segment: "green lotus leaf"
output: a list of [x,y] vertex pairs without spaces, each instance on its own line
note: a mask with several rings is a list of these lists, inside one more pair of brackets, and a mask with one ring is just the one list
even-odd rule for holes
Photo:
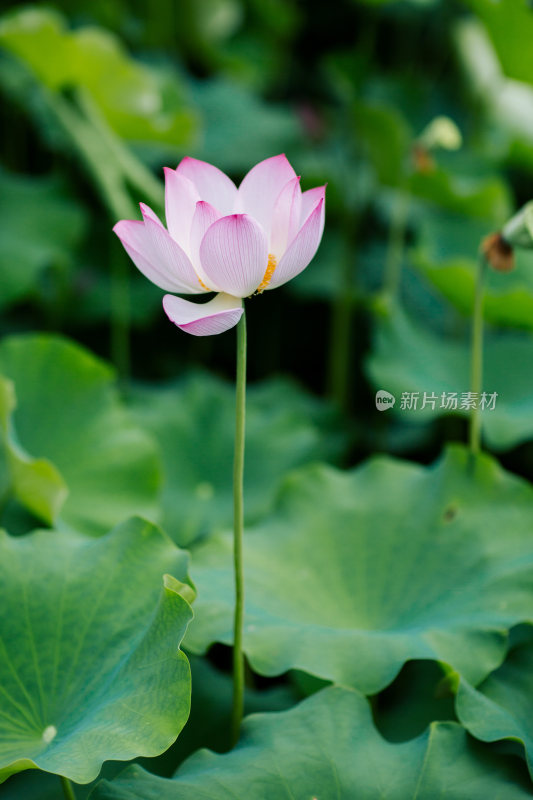
[[407,662],[395,680],[382,692],[372,698],[373,716],[377,727],[387,740],[399,742],[412,739],[421,734],[432,721],[457,721],[454,705],[457,682],[455,674],[449,672],[443,664],[435,661],[421,661],[415,660]]
[[[207,659],[191,656],[190,661],[192,680],[191,713],[186,726],[172,747],[157,759],[143,760],[140,764],[150,771],[167,776],[172,774],[187,757],[201,748],[208,748],[222,753],[232,748],[231,731],[231,720],[233,685],[231,674],[216,669]],[[245,688],[245,713],[280,711],[292,706],[302,697],[286,685],[263,688]],[[123,770],[123,766],[119,765],[114,774]]]
[[83,27],[70,32],[64,17],[56,11],[35,7],[12,10],[0,19],[0,44],[23,61],[47,88],[57,91],[67,88],[80,87],[88,91],[112,127],[119,135],[132,140],[157,142],[175,147],[190,144],[197,122],[186,106],[178,89],[179,79],[175,74],[172,79],[132,59],[124,49],[119,39],[107,30],[95,27]]
[[37,279],[44,268],[67,265],[71,262],[73,248],[79,243],[85,227],[85,215],[81,207],[65,194],[65,189],[58,180],[46,177],[25,177],[9,174],[0,168],[0,236],[2,243],[0,251],[0,305],[4,306],[35,292]]
[[[462,341],[437,334],[426,326],[409,318],[398,307],[375,318],[373,351],[366,361],[366,372],[376,390],[383,389],[395,394],[396,402],[390,413],[411,423],[425,423],[451,413],[466,417],[470,413],[458,405],[457,410],[449,411],[442,407],[442,393],[456,392],[460,402],[461,394],[470,390],[470,361],[469,334],[465,332]],[[533,337],[528,333],[489,334],[485,338],[483,387],[487,394],[498,393],[494,409],[481,411],[483,434],[489,447],[495,450],[504,450],[533,438],[533,373],[526,367],[533,361]],[[418,407],[410,410],[401,407],[401,398],[404,393],[418,392]],[[435,408],[428,404],[423,408],[424,393],[436,395]]]
[[[468,220],[461,216],[435,214],[425,216],[420,228],[419,244],[413,254],[413,260],[416,267],[434,286],[466,316],[470,316],[473,308],[477,266],[476,257],[482,237],[491,232],[490,223]],[[531,252],[516,250],[516,267],[510,274],[487,270],[484,297],[484,316],[487,321],[497,325],[533,330],[533,257]]]
[[397,185],[401,180],[405,158],[410,146],[412,134],[404,117],[396,108],[382,103],[370,103],[359,100],[353,106],[353,122],[365,153],[372,164],[380,181],[385,184]]
[[[261,674],[276,675],[293,668],[373,694],[389,684],[408,659],[442,660],[475,685],[504,660],[507,628],[530,617],[533,598],[533,545],[530,532],[533,521],[533,488],[505,472],[488,456],[479,457],[474,470],[467,452],[456,445],[431,469],[382,457],[346,474],[321,464],[302,469],[288,478],[272,515],[245,534],[246,594],[244,649],[253,668]],[[232,537],[222,534],[196,545],[191,571],[199,592],[195,620],[187,635],[187,647],[193,652],[203,652],[212,642],[232,642]]]
[[188,717],[190,697],[190,675],[188,663],[179,646],[192,613],[184,595],[194,592],[187,578],[188,556],[150,523],[135,517],[97,540],[67,531],[38,531],[25,537],[0,536],[0,732],[0,781],[21,770],[38,768],[85,784],[96,777],[104,760],[127,760],[140,755],[159,755],[174,741]]
[[[203,373],[195,373],[172,385],[158,388],[138,388],[132,393],[130,402],[137,420],[158,439],[162,451],[165,475],[162,499],[163,527],[179,545],[186,546],[212,530],[231,526],[233,517],[232,472],[234,440],[235,386]],[[342,448],[342,440],[335,426],[335,416],[330,408],[286,380],[274,380],[250,388],[248,392],[245,487],[247,522],[254,521],[267,512],[287,471],[309,461],[336,457]]]
[[[17,403],[9,424],[24,452],[39,460],[40,470],[24,473],[35,478],[35,484],[20,492],[21,474],[16,472],[21,463],[12,459],[12,481],[18,500],[47,523],[52,519],[58,527],[68,527],[97,536],[133,513],[156,518],[158,511],[157,499],[160,475],[157,448],[151,437],[137,426],[119,401],[112,370],[84,349],[58,336],[22,335],[4,339],[0,346],[0,374],[14,383]],[[44,507],[39,495],[47,495],[51,485],[64,489],[61,477],[68,488],[68,497],[61,494]],[[55,471],[48,465],[43,476],[44,460],[53,464]]]
[[[203,746],[223,753],[231,748],[231,734],[232,678],[230,674],[221,672],[203,658],[190,657],[192,691],[191,702],[191,713],[186,725],[173,745],[159,757],[147,759],[141,758],[136,761],[150,771],[159,775],[171,775],[186,758]],[[0,787],[0,797],[5,800],[64,800],[64,795],[56,775],[29,770],[13,777]],[[287,685],[259,689],[245,688],[245,713],[280,711],[295,705],[300,697]],[[125,769],[121,762],[107,762],[94,783],[75,786],[76,800],[85,800],[98,780],[105,778],[110,780]]]
[[[458,215],[467,228],[471,222],[475,225],[474,221],[485,226],[484,233],[490,233],[494,227],[503,224],[512,212],[508,186],[501,178],[490,174],[484,174],[480,167],[481,174],[467,174],[466,165],[462,165],[461,172],[457,171],[457,166],[450,168],[454,164],[453,160],[446,170],[440,165],[427,172],[414,171],[410,177],[409,186],[416,208],[421,200],[426,204],[419,209],[424,217],[433,218],[432,209],[438,209],[438,220],[447,220],[447,213],[453,218],[454,214]],[[479,244],[478,239],[472,252],[476,254]],[[460,236],[458,241],[465,237]]]
[[456,723],[434,723],[428,731],[418,738],[402,744],[392,744],[383,739],[374,727],[369,706],[365,698],[353,690],[331,687],[316,694],[291,710],[278,713],[253,715],[244,722],[242,739],[236,749],[223,756],[204,750],[191,757],[170,780],[151,775],[137,767],[130,767],[112,782],[102,781],[91,795],[91,800],[249,800],[328,800],[376,800],[434,800],[439,797],[455,800],[483,800],[487,797],[499,800],[530,797],[529,781],[515,758],[492,754],[486,747],[476,742]]
[[480,685],[476,689],[463,679],[460,683],[456,701],[457,714],[463,725],[477,738],[487,742],[492,742],[501,739],[512,739],[521,743],[524,747],[530,773],[533,777],[533,635],[531,629],[524,634],[524,639],[512,647],[505,662]]
[[0,437],[3,454],[2,485],[1,495],[4,502],[12,495],[31,512],[49,524],[57,517],[68,494],[68,490],[60,474],[53,464],[45,459],[35,459],[28,455],[18,443],[12,429],[11,417],[16,405],[14,387],[12,382],[0,377]]

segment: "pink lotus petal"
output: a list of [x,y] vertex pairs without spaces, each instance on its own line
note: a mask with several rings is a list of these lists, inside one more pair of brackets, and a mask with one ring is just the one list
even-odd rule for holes
[[147,278],[164,290],[182,293],[198,293],[203,291],[188,257],[170,236],[155,213],[147,206],[141,203],[141,210],[143,214],[143,221],[135,221],[123,220],[116,224],[114,230],[134,263]]
[[237,188],[231,179],[216,167],[206,162],[189,157],[184,157],[178,166],[176,172],[192,181],[199,194],[198,200],[205,200],[217,209],[220,214],[231,214],[235,209],[237,194]]
[[139,205],[143,218],[149,218],[153,221],[157,223],[162,227],[164,227],[163,224],[157,215],[150,207],[145,204],[141,202]]
[[164,310],[171,321],[181,329],[195,336],[202,336],[219,334],[235,326],[239,321],[243,312],[242,302],[240,298],[221,293],[206,303],[195,303],[170,295],[165,295],[163,299]]
[[215,291],[220,291],[220,288],[213,284],[206,275],[201,265],[200,254],[199,252],[201,243],[208,228],[221,217],[215,208],[205,201],[199,201],[196,205],[195,213],[192,221],[191,232],[191,257],[195,268],[204,284]]
[[296,235],[300,227],[301,205],[302,192],[300,186],[300,177],[295,177],[285,185],[277,199],[272,216],[272,226],[269,251],[279,259],[283,254]]
[[268,237],[270,236],[274,207],[281,192],[288,182],[296,177],[294,170],[284,154],[266,159],[259,163],[250,170],[243,180],[239,188],[239,210],[254,217],[262,226]]
[[175,170],[164,168],[165,178],[165,213],[168,230],[171,235],[185,251],[189,252],[189,241],[191,225],[197,201],[200,200],[200,196],[193,182]]
[[225,292],[237,297],[247,297],[255,291],[263,279],[268,264],[268,243],[262,228],[253,218],[244,214],[236,214],[218,219],[209,227],[200,245],[200,261],[210,285],[217,285]]
[[180,246],[170,235],[166,229],[160,222],[155,222],[151,216],[144,216],[144,222],[152,247],[156,266],[169,275],[174,275],[183,287],[179,293],[198,293],[204,291],[199,282],[197,274],[188,256]]
[[305,269],[315,255],[322,236],[324,225],[324,199],[321,199],[304,224],[275,269],[271,280],[267,288],[273,289],[289,281]]
[[316,187],[306,191],[302,194],[302,198],[300,222],[301,227],[305,223],[309,216],[316,207],[319,201],[325,199],[326,184],[322,186]]

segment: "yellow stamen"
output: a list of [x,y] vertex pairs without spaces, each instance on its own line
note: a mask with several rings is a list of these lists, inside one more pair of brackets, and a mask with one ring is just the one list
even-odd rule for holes
[[201,287],[207,291],[211,291],[208,286],[206,286],[204,282],[198,276],[198,281]]
[[273,254],[269,254],[267,267],[262,281],[256,290],[258,294],[262,293],[269,285],[277,265],[277,259]]

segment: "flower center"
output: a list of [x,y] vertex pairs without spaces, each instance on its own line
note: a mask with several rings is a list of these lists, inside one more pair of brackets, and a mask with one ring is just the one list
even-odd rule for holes
[[202,278],[198,277],[198,281],[201,287],[207,291],[213,291],[200,279]]
[[269,285],[277,265],[277,260],[275,255],[269,253],[267,268],[263,277],[262,281],[255,292],[262,293]]

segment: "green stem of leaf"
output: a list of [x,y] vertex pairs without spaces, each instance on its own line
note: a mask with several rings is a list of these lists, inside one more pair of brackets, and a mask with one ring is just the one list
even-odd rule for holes
[[236,743],[238,739],[244,704],[244,662],[243,645],[244,597],[243,538],[244,515],[243,486],[245,443],[246,377],[246,365],[247,343],[245,312],[237,325],[236,413],[233,486],[234,514],[234,569],[235,591],[234,634],[233,659],[233,695],[232,718],[232,744]]
[[[48,93],[49,104],[62,126],[81,156],[92,177],[113,222],[123,219],[136,219],[137,210],[124,184],[124,178],[121,170],[108,146],[96,128],[66,100],[57,94]],[[112,358],[121,376],[126,377],[129,371],[129,285],[127,269],[123,258],[113,255],[111,260],[112,268],[112,283],[111,342]]]
[[383,289],[385,294],[393,299],[397,297],[400,285],[402,268],[402,264],[405,246],[405,239],[409,206],[409,194],[406,186],[399,186],[398,193],[393,209],[387,248],[387,252],[385,264]]
[[476,399],[475,406],[471,409],[469,435],[470,452],[474,456],[479,453],[481,440],[481,421],[479,403],[479,398],[482,390],[483,370],[483,316],[484,282],[486,270],[486,258],[480,254],[478,262],[475,291],[472,324],[471,353],[471,392]]
[[70,780],[64,776],[60,776],[61,783],[66,800],[77,800],[74,792],[73,786]]
[[123,142],[121,138],[112,130],[107,121],[90,95],[86,90],[78,90],[77,97],[79,104],[85,116],[115,159],[116,164],[120,167],[124,177],[146,199],[159,210],[164,210],[164,187],[161,181],[155,177],[152,173],[134,154]]

